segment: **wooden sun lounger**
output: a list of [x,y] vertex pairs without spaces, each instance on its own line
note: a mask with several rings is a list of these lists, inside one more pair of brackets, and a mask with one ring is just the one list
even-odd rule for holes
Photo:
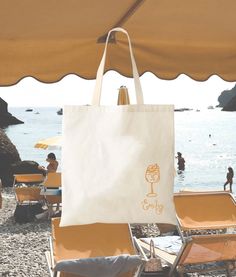
[[44,198],[41,194],[40,196],[41,189],[37,187],[17,187],[16,189],[15,187],[15,192],[17,203],[21,204],[25,202],[29,202],[27,203],[34,202],[43,201],[44,199]]
[[52,173],[48,173],[46,178],[44,182],[43,183],[43,194],[42,192],[40,193],[44,195],[46,203],[47,207],[48,205],[49,217],[50,217],[54,214],[53,209],[53,205],[57,204],[57,208],[56,208],[59,212],[60,205],[62,200],[62,196],[60,195],[48,195],[50,194],[46,192],[49,191],[58,191],[61,186],[61,173],[59,172],[50,172]]
[[[155,247],[155,251],[157,255],[171,265],[169,276],[173,277],[176,273],[181,276],[184,276],[184,273],[203,272],[213,271],[221,269],[226,270],[227,276],[232,276],[231,270],[235,268],[236,258],[236,234],[227,234],[191,235],[191,231],[196,230],[211,230],[226,229],[230,227],[236,227],[236,208],[235,201],[231,193],[225,192],[214,192],[187,192],[174,194],[174,199],[179,227],[180,234],[182,238],[183,244],[178,254],[179,255],[170,254],[162,250]],[[150,245],[140,240],[137,240],[138,244],[144,251],[148,252]],[[203,269],[199,267],[197,269],[195,265],[205,265],[213,262],[211,267]],[[223,262],[219,264],[215,262]]]
[[225,192],[203,192],[189,193],[183,192],[185,193],[178,193],[174,194],[174,200],[178,222],[182,231],[198,230],[209,229],[214,230],[232,227],[236,227],[236,208],[235,201],[231,193]]
[[57,189],[57,188],[61,187],[61,173],[59,172],[49,172],[46,177],[43,184],[45,188],[53,188]]
[[[190,265],[203,264],[218,261],[224,261],[226,265],[227,276],[231,276],[229,265],[235,262],[236,257],[235,253],[236,239],[236,234],[198,235],[191,235],[191,232],[195,230],[219,230],[226,229],[230,227],[236,227],[236,207],[234,198],[229,192],[211,191],[209,192],[194,192],[174,193],[174,200],[179,226],[180,234],[183,240],[183,245],[171,269],[170,276],[176,270],[182,274],[185,272],[185,266]],[[187,234],[187,238],[183,234]]]
[[[42,201],[44,198],[40,193],[40,187],[32,186],[27,186],[29,184],[39,184],[43,182],[44,178],[45,177],[41,174],[18,174],[14,175],[14,188],[17,202],[20,204],[24,202]],[[26,186],[15,186],[19,184],[25,184]]]
[[[207,236],[203,235],[197,236],[193,236],[185,241],[172,267],[169,275],[172,276],[175,271],[179,272],[181,277],[186,272],[206,272],[225,269],[227,273],[227,276],[232,276],[231,269],[234,268],[234,264],[236,260],[235,252],[236,246],[236,234],[224,234],[222,235],[213,235]],[[212,263],[213,262],[225,262],[220,266],[216,266],[209,269],[186,269],[186,265],[190,265],[190,266],[202,264]]]
[[[137,255],[133,242],[129,225],[127,224],[98,224],[81,225],[66,227],[59,227],[60,218],[52,218],[52,235],[50,245],[50,252],[46,252],[46,256],[48,263],[51,276],[70,277],[79,277],[79,275],[75,275],[63,272],[59,273],[54,271],[55,265],[60,261],[70,259],[77,259],[97,257],[115,256],[124,254]],[[120,277],[125,277],[138,276],[140,270],[137,267],[137,272],[132,271],[120,275]]]
[[42,174],[15,174],[14,177],[14,184],[12,185],[20,184],[18,183],[23,184],[29,184],[34,183],[38,184],[43,182],[45,178]]
[[[168,276],[172,277],[177,275],[184,276],[184,273],[206,272],[220,270],[226,270],[228,276],[232,276],[231,271],[234,267],[236,260],[235,250],[236,248],[236,234],[223,234],[225,235],[197,236],[193,236],[190,238],[186,239],[178,254],[178,255],[168,253],[156,247],[155,248],[155,252],[158,257],[164,260],[169,264],[171,268],[169,272]],[[139,239],[138,238],[137,243],[142,250],[148,254],[150,248],[149,244]],[[212,266],[207,269],[194,268],[194,266],[199,265],[212,263],[213,262],[224,262],[220,265]]]

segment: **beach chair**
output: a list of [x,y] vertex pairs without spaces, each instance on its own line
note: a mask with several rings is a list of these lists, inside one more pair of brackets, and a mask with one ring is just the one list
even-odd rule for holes
[[[236,227],[236,207],[233,195],[227,192],[221,191],[209,192],[192,192],[176,193],[174,196],[174,202],[181,235],[186,236],[187,237],[183,237],[183,248],[180,252],[172,268],[172,273],[178,265],[180,271],[184,271],[183,269],[186,264],[194,264],[224,261],[224,267],[227,272],[227,276],[231,276],[230,267],[232,268],[236,258],[235,252],[236,240],[236,234],[221,234],[225,231]],[[190,235],[194,232],[204,233],[204,235]],[[214,236],[211,232],[217,233]]]
[[222,229],[233,227],[236,227],[236,208],[235,201],[231,193],[221,191],[223,192],[194,192],[174,193],[174,200],[178,222],[180,227],[181,231],[188,235],[195,230],[209,230],[222,231]]
[[[136,253],[131,234],[129,224],[99,224],[81,225],[66,227],[59,227],[60,218],[52,218],[52,236],[50,240],[50,251],[45,252],[51,276],[76,277],[83,276],[82,271],[85,270],[94,270],[94,276],[114,276],[125,277],[138,276],[143,263],[142,259]],[[117,269],[115,264],[111,263],[109,267],[109,275],[101,272],[104,261],[108,257],[112,258],[119,257],[130,262],[126,264],[127,268],[127,272],[119,271],[124,265]],[[71,263],[76,261],[80,263],[75,273],[73,268],[69,269],[65,262],[69,260]],[[112,274],[117,271],[121,274],[114,275]],[[121,266],[124,261],[121,260]],[[130,260],[126,260],[127,256]],[[72,263],[69,266],[73,267]]]
[[[225,269],[227,276],[232,276],[232,271],[235,267],[236,257],[235,253],[236,245],[236,234],[222,234],[220,235],[195,235],[185,239],[178,253],[170,253],[166,250],[155,247],[156,255],[167,262],[170,266],[170,270],[168,276],[172,277],[175,276],[184,276],[185,273],[195,273],[200,272],[202,273],[211,271],[212,272]],[[137,239],[137,243],[139,248],[141,248],[144,252],[148,253],[150,248],[148,243],[145,242],[141,239]]]
[[57,206],[56,211],[60,209],[61,200],[61,188],[60,190],[61,184],[61,173],[59,172],[51,172],[49,173],[48,173],[46,178],[43,183],[43,187],[44,189],[42,194],[44,194],[45,199],[47,207],[48,207],[49,217],[50,217],[54,214],[53,207],[55,205]]
[[61,173],[59,172],[49,172],[46,177],[43,184],[45,188],[55,189],[59,189],[57,188],[61,187]]
[[41,174],[18,174],[14,176],[14,187],[15,195],[17,203],[14,213],[15,222],[20,223],[25,223],[34,221],[37,215],[43,212],[43,206],[44,198],[41,194],[41,189],[40,185],[43,181],[45,177]]
[[31,203],[32,202],[36,202],[44,200],[44,198],[40,193],[41,189],[38,185],[42,183],[43,182],[45,177],[41,174],[17,174],[15,175],[14,176],[14,182],[13,184],[15,192],[16,199],[18,204],[22,204],[25,202]]
[[[185,273],[196,272],[205,272],[225,269],[228,276],[232,276],[230,271],[235,268],[236,257],[235,253],[236,241],[236,234],[222,233],[223,230],[231,229],[236,227],[236,207],[234,198],[230,193],[224,192],[184,192],[184,193],[174,193],[174,200],[178,222],[179,232],[182,243],[180,249],[175,253],[170,253],[170,242],[165,248],[161,238],[161,245],[155,244],[156,248],[156,254],[167,262],[172,267],[168,276],[174,276],[177,274],[181,276]],[[150,246],[144,238],[137,240],[139,247],[148,251]],[[207,268],[207,265],[213,262],[211,266]],[[205,265],[204,268],[200,268],[199,265]]]

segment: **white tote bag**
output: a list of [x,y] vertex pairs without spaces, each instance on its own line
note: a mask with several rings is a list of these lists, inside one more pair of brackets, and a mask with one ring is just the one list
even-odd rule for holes
[[[62,213],[61,226],[96,223],[163,223],[176,224],[175,210],[173,200],[174,166],[174,133],[173,106],[165,105],[144,105],[142,91],[138,73],[131,46],[130,40],[127,32],[119,27],[109,31],[103,56],[97,73],[96,84],[93,97],[92,106],[65,106],[63,112],[62,168]],[[108,39],[112,31],[120,31],[126,34],[128,38],[137,100],[137,105],[115,106],[100,106],[100,99]]]

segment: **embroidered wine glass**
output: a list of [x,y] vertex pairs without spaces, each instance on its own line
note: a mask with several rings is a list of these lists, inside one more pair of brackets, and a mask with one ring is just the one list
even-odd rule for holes
[[160,178],[160,170],[158,165],[156,164],[152,164],[154,165],[149,165],[147,168],[145,176],[146,180],[150,185],[150,192],[147,193],[146,196],[151,197],[156,197],[158,193],[154,192],[154,184],[159,182]]

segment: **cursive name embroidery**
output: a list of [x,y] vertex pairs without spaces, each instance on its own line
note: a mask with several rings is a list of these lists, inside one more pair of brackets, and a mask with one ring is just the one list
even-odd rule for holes
[[142,207],[142,209],[146,211],[150,210],[154,210],[158,215],[162,214],[162,213],[164,209],[164,205],[157,202],[159,201],[157,200],[150,201],[150,200],[145,198],[141,203]]

